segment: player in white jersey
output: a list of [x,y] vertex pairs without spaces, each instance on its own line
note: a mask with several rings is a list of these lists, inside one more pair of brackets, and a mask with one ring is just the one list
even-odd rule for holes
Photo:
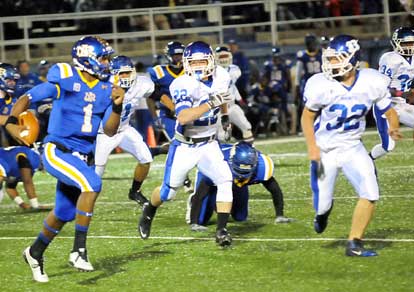
[[154,90],[154,84],[151,79],[145,76],[137,76],[134,66],[130,58],[123,56],[117,56],[111,60],[110,68],[115,84],[119,83],[119,86],[126,91],[123,104],[120,123],[117,134],[111,137],[104,134],[102,129],[98,132],[96,144],[95,157],[96,173],[102,177],[110,154],[117,146],[133,155],[138,162],[134,172],[134,177],[132,185],[128,195],[130,199],[135,201],[141,205],[148,201],[142,193],[140,189],[143,182],[147,176],[153,159],[150,151],[139,132],[129,124],[132,115],[139,106],[142,99],[144,100],[152,94]]
[[[379,64],[379,71],[390,78],[389,89],[392,96],[392,104],[398,115],[401,123],[409,127],[414,128],[414,105],[408,104],[406,100],[414,97],[414,93],[412,88],[414,76],[414,33],[413,29],[405,27],[399,27],[393,34],[391,41],[394,51],[383,54],[380,59]],[[379,134],[382,143],[374,146],[371,151],[370,155],[374,159],[380,158],[388,152],[392,151],[395,146],[395,141],[387,134],[388,126],[385,116],[375,106],[373,111]]]
[[189,171],[196,167],[212,180],[217,187],[217,202],[216,206],[218,215],[216,237],[216,242],[221,246],[231,245],[232,240],[230,235],[227,231],[226,227],[232,204],[232,173],[224,158],[216,139],[217,125],[216,125],[220,107],[225,107],[230,98],[228,91],[230,80],[229,74],[221,66],[216,66],[212,48],[207,44],[197,40],[186,47],[183,54],[183,60],[185,75],[176,78],[170,85],[170,92],[174,101],[177,118],[175,136],[170,146],[167,158],[163,183],[161,187],[154,190],[150,201],[144,205],[138,228],[141,238],[146,239],[150,234],[151,224],[157,209],[163,202],[174,198],[179,187],[181,187]]
[[362,238],[374,212],[375,202],[380,198],[374,164],[362,143],[361,138],[366,126],[365,116],[374,103],[385,115],[389,123],[389,133],[395,140],[400,138],[398,117],[395,111],[391,106],[390,94],[387,87],[387,78],[374,69],[358,69],[360,47],[357,39],[347,35],[339,35],[331,40],[327,49],[323,51],[323,73],[316,74],[309,79],[305,87],[304,98],[305,105],[301,122],[308,149],[308,154],[311,161],[311,185],[316,213],[314,221],[314,228],[317,233],[322,233],[327,226],[329,215],[333,205],[333,197],[335,182],[340,169],[348,179],[355,189],[359,197],[353,216],[351,229],[348,239],[346,250],[346,256],[373,256],[377,255],[375,251],[364,249],[362,242]]
[[228,48],[224,46],[220,46],[215,49],[215,55],[217,64],[221,66],[226,69],[229,74],[231,79],[230,83],[229,92],[232,97],[232,101],[228,103],[228,115],[223,115],[219,123],[218,128],[218,137],[220,141],[224,140],[225,134],[224,129],[225,127],[220,126],[221,122],[224,124],[229,122],[233,124],[239,128],[242,132],[243,140],[247,142],[252,143],[254,139],[251,124],[247,119],[242,109],[236,102],[244,102],[236,86],[237,81],[241,75],[241,69],[236,65],[232,64],[232,54]]

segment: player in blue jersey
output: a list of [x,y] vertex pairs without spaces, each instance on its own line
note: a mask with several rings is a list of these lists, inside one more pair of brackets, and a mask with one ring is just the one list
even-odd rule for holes
[[[6,191],[11,199],[22,209],[31,209],[35,210],[44,209],[44,206],[39,205],[38,199],[32,178],[34,174],[40,167],[41,163],[39,154],[27,147],[17,146],[16,147],[0,148],[0,191],[2,194],[2,182],[5,181],[6,185]],[[30,204],[25,203],[16,189],[18,182],[22,182]]]
[[89,224],[92,218],[94,205],[102,185],[101,178],[95,173],[94,168],[89,162],[94,146],[99,127],[102,121],[104,132],[111,137],[116,133],[120,122],[124,92],[122,88],[111,84],[108,80],[109,76],[109,57],[114,51],[103,38],[87,36],[80,39],[72,48],[73,66],[65,63],[58,63],[49,70],[47,77],[48,81],[37,86],[30,90],[17,101],[6,123],[6,129],[15,138],[23,143],[20,133],[25,127],[17,125],[17,116],[29,107],[30,103],[51,97],[54,99],[48,129],[48,135],[45,139],[43,162],[46,170],[57,179],[55,207],[48,215],[43,224],[43,229],[33,244],[24,251],[24,258],[31,268],[35,281],[42,282],[48,282],[48,277],[43,268],[43,254],[49,244],[67,222],[75,220],[75,234],[74,245],[68,261],[76,268],[83,271],[90,271],[95,270],[87,258],[86,241]]
[[317,38],[314,34],[307,34],[304,39],[306,48],[306,50],[301,50],[297,52],[296,57],[297,60],[296,65],[295,92],[295,97],[298,107],[298,116],[300,117],[304,107],[303,96],[305,85],[308,79],[315,74],[322,72],[321,66],[322,62],[322,52],[319,47],[319,42]]
[[[234,220],[239,221],[243,221],[247,220],[248,214],[249,186],[261,183],[271,194],[276,216],[275,223],[288,223],[293,220],[284,216],[284,204],[282,191],[278,183],[273,175],[274,165],[271,158],[258,151],[249,143],[242,141],[233,145],[229,144],[223,144],[220,146],[225,159],[229,165],[233,175],[233,200],[231,214]],[[206,230],[205,226],[211,217],[215,208],[217,188],[210,179],[201,172],[198,172],[196,182],[196,191],[191,198],[191,213],[190,218],[191,230],[196,231],[201,231]]]
[[[6,63],[0,63],[0,125],[4,125],[10,113],[12,107],[15,101],[15,92],[17,81],[19,80],[20,76],[17,71],[17,70],[13,65]],[[11,141],[7,141],[9,142],[4,142],[0,143],[0,146],[9,146]],[[0,126],[0,135],[3,130]]]
[[[164,50],[164,53],[168,61],[168,65],[157,65],[147,70],[151,79],[155,85],[155,90],[148,100],[148,105],[152,115],[155,120],[155,125],[159,128],[161,128],[168,141],[170,141],[174,138],[176,121],[175,112],[175,107],[171,97],[169,88],[172,82],[178,77],[184,75],[184,72],[182,58],[185,46],[181,42],[172,41],[167,44]],[[191,180],[187,177],[184,183],[184,188],[187,193],[192,193],[193,190],[191,184]],[[159,112],[159,117],[156,116],[154,103],[155,101],[159,102],[160,111]]]

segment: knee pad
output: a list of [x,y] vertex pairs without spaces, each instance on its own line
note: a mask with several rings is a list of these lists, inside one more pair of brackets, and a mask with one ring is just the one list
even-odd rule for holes
[[164,183],[163,182],[160,192],[160,198],[162,202],[167,201],[172,199],[176,196],[177,190],[177,188],[174,188]]
[[233,200],[232,185],[232,181],[227,181],[217,185],[217,196],[216,201],[219,202],[232,202]]

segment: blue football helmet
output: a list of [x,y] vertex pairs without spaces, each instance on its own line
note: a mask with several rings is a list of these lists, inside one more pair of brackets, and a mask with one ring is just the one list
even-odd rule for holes
[[[197,80],[201,80],[212,75],[215,70],[215,61],[212,49],[207,43],[201,41],[197,41],[189,44],[185,49],[183,55],[183,64],[186,74],[190,76],[194,76]],[[191,66],[192,61],[202,61],[204,60],[207,62],[204,64],[199,64]]]
[[338,35],[331,40],[327,48],[323,50],[322,55],[322,70],[328,78],[332,79],[333,78],[342,76],[354,69],[358,67],[360,59],[360,47],[359,43],[357,39],[351,36],[347,35]]
[[12,65],[7,63],[0,63],[0,90],[6,91],[7,93],[12,94],[14,93],[18,79],[20,78],[20,74],[18,73],[16,68]]
[[[129,57],[120,55],[113,58],[110,63],[110,71],[113,76],[114,74],[115,80],[119,80],[119,86],[122,88],[126,89],[130,88],[136,79],[136,70],[134,65],[132,61]],[[120,74],[122,73],[130,73],[129,75],[125,77],[121,77]]]
[[394,32],[391,39],[391,44],[393,47],[395,52],[396,52],[403,56],[413,56],[414,54],[414,30],[410,28],[406,27],[398,27]]
[[101,58],[109,57],[114,51],[107,41],[99,37],[95,36],[86,36],[77,41],[72,48],[72,56],[74,65],[80,70],[87,72],[92,75],[93,75],[102,80],[108,79],[110,75],[109,68],[109,64],[105,64],[101,62]]
[[182,57],[185,47],[182,43],[176,41],[172,41],[168,43],[164,49],[164,53],[170,65],[177,67],[181,67],[182,63]]
[[224,46],[220,46],[215,49],[215,56],[217,64],[225,68],[228,68],[233,62],[233,56],[231,52],[228,47]]
[[257,168],[258,160],[258,153],[254,147],[251,144],[244,141],[242,141],[233,145],[233,146],[230,152],[229,163],[230,167],[235,179],[241,180],[248,179],[254,174]]

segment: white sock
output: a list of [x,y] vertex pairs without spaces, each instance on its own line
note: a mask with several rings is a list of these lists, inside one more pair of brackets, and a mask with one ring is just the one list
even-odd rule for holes
[[38,198],[37,200],[37,198],[33,198],[29,200],[30,204],[32,208],[39,208]]
[[4,193],[3,189],[0,189],[0,203],[1,203],[4,197]]
[[103,175],[105,170],[105,166],[95,166],[95,171],[101,178]]
[[374,146],[371,151],[371,157],[374,159],[380,158],[388,153],[386,150],[384,150],[381,144],[378,144]]
[[17,196],[14,198],[14,202],[19,206],[23,203],[24,203],[23,199],[19,196]]

